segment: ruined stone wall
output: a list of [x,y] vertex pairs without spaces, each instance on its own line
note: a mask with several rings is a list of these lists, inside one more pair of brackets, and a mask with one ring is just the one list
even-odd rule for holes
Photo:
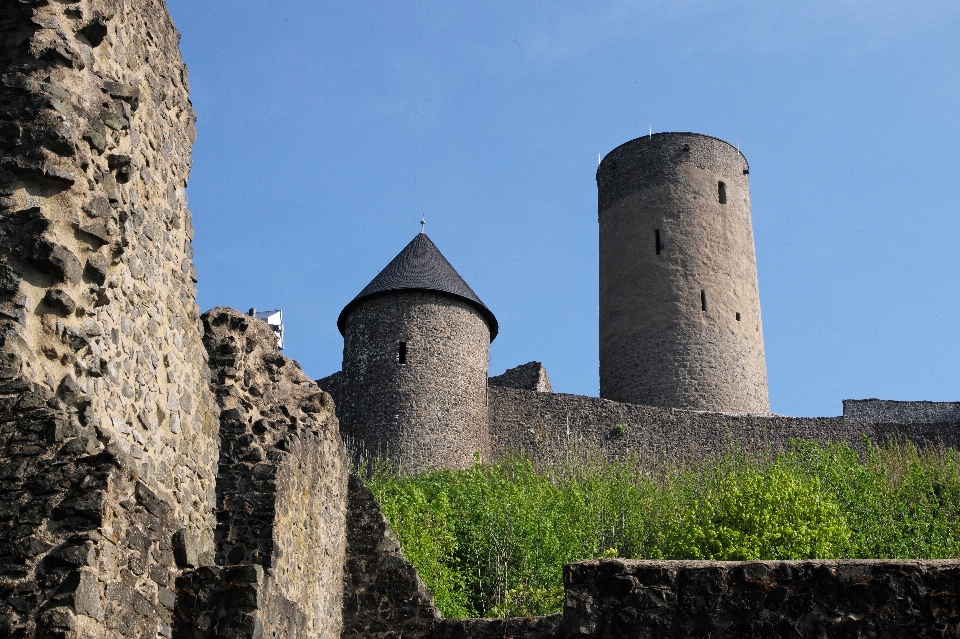
[[872,399],[865,400],[843,400],[843,417],[854,421],[884,423],[927,423],[960,422],[960,402],[899,401]]
[[0,363],[0,465],[3,484],[0,547],[0,627],[9,636],[119,637],[169,632],[175,540],[195,564],[212,558],[214,472],[218,451],[216,408],[207,385],[190,246],[192,231],[184,191],[189,172],[194,119],[176,33],[162,0],[27,0],[0,4]]
[[[266,323],[231,309],[215,308],[202,316],[220,417],[222,442],[217,487],[216,563],[222,566],[253,565],[262,567],[264,573],[244,586],[256,591],[262,603],[258,618],[267,637],[337,637],[340,632],[346,535],[347,463],[331,398],[304,374],[297,363],[280,354],[274,333]],[[200,637],[216,630],[216,624],[202,622],[189,636]],[[218,577],[208,575],[203,582],[212,591]],[[193,581],[184,581],[186,590],[198,590]],[[226,572],[225,588],[237,573]],[[218,618],[232,618],[222,609],[218,609]]]
[[[488,446],[486,408],[486,392],[490,331],[486,320],[472,303],[451,295],[421,291],[398,291],[363,299],[347,314],[344,333],[343,401],[338,401],[338,414],[346,437],[365,447],[367,453],[391,459],[407,472],[414,473],[434,467],[464,468],[472,464],[475,451],[485,456]],[[402,342],[405,355],[403,363],[399,356]]]
[[960,635],[960,560],[922,561],[871,560],[735,562],[591,560],[567,565],[564,570],[565,595],[564,624],[566,638],[634,637],[740,639],[771,639],[803,637],[909,637],[918,639]]
[[385,639],[399,636],[415,639],[427,636],[440,615],[413,565],[403,556],[401,548],[372,493],[358,476],[351,474],[349,479],[348,534],[347,556],[344,564],[343,639]]
[[552,392],[552,387],[545,367],[539,362],[534,361],[506,370],[503,374],[488,378],[488,386],[499,386],[541,392]]
[[609,152],[597,170],[599,209],[600,396],[615,401],[676,408],[730,412],[768,413],[769,404],[752,223],[747,161],[736,148],[716,138],[692,133],[664,133],[635,139]]
[[779,416],[733,415],[626,404],[593,397],[535,392],[492,386],[489,390],[489,411],[492,459],[500,458],[511,452],[524,452],[540,464],[562,460],[577,451],[598,452],[612,460],[636,455],[641,462],[653,464],[692,461],[738,448],[745,451],[782,450],[794,439],[822,442],[845,442],[862,451],[864,435],[878,443],[901,437],[920,445],[960,447],[960,429],[955,422],[936,423],[894,424],[856,422],[843,418],[795,418]]

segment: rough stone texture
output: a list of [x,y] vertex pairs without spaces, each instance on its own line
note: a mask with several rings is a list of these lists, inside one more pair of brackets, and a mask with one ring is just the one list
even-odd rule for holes
[[[488,446],[486,404],[486,387],[490,333],[489,325],[471,302],[446,294],[418,291],[398,291],[364,299],[351,310],[345,321],[343,388],[337,407],[343,434],[353,448],[364,447],[365,453],[392,460],[406,472],[413,473],[439,466],[462,468],[471,465],[477,452],[485,458]],[[401,342],[405,343],[407,363],[399,364],[398,349]]]
[[177,639],[204,639],[211,637],[241,639],[263,637],[263,622],[261,611],[263,607],[264,573],[261,565],[247,565],[228,568],[210,566],[184,572],[177,580],[177,603],[172,636]]
[[226,308],[216,308],[204,314],[205,343],[209,352],[214,388],[220,410],[221,445],[217,490],[216,563],[224,566],[251,564],[266,570],[260,581],[263,632],[269,637],[336,637],[341,630],[342,580],[346,541],[347,462],[331,398],[304,374],[297,363],[280,354],[273,331],[265,322]]
[[225,568],[217,567],[204,567],[194,571],[185,571],[177,581],[177,602],[173,632],[174,639],[260,639],[264,637],[338,637],[335,629],[327,629],[325,633],[310,633],[306,616],[299,606],[283,597],[269,574],[259,565],[242,565]]
[[404,557],[399,544],[372,493],[356,475],[351,474],[349,480],[349,495],[347,521],[347,555],[344,567],[343,639],[372,639],[400,637],[411,639],[428,636],[440,614],[433,604],[432,598],[420,579],[415,568]]
[[173,538],[188,539],[196,561],[212,558],[214,470],[218,453],[217,414],[208,385],[195,297],[190,218],[184,190],[189,171],[194,118],[175,31],[162,0],[25,1],[0,3],[0,205],[0,466],[3,484],[0,553],[0,634],[16,637],[59,636],[71,638],[168,635],[174,597],[171,586],[176,573]]
[[[666,133],[636,139],[609,152],[598,169],[600,260],[600,397],[617,401],[667,407],[726,412],[769,413],[769,405],[746,160],[733,146],[712,137],[686,133]],[[725,193],[722,203],[717,185],[723,182]]]
[[492,386],[489,390],[489,410],[492,460],[511,452],[523,452],[539,463],[550,463],[565,459],[575,450],[598,451],[607,458],[619,459],[636,454],[642,464],[693,461],[737,448],[745,451],[782,450],[794,439],[822,442],[845,442],[862,451],[864,435],[878,443],[901,437],[922,446],[949,446],[960,449],[960,429],[957,422],[900,424],[855,422],[844,418],[795,418],[772,415],[733,415],[636,405],[583,396],[534,392]]
[[561,639],[563,635],[563,615],[558,614],[541,617],[525,618],[473,619],[443,619],[436,622],[428,636],[431,639]]
[[960,402],[899,401],[872,399],[864,400],[843,400],[843,417],[847,419],[864,422],[891,423],[927,423],[960,422]]
[[540,362],[534,361],[509,369],[502,374],[488,379],[488,384],[492,386],[499,386],[539,392],[552,392],[552,387],[546,369]]
[[592,560],[566,565],[564,572],[565,591],[564,621],[565,637],[657,637],[665,639],[696,637],[719,639],[770,639],[803,637],[896,638],[954,637],[960,635],[960,560],[924,561],[886,561],[882,560],[735,562]]
[[172,582],[177,570],[172,544],[176,530],[184,531],[175,516],[176,510],[137,478],[137,460],[113,445],[103,447],[80,422],[76,413],[64,410],[45,386],[32,385],[14,377],[17,367],[0,368],[0,431],[0,477],[4,490],[0,498],[0,637],[120,637],[122,632],[132,636],[168,635],[174,601]]

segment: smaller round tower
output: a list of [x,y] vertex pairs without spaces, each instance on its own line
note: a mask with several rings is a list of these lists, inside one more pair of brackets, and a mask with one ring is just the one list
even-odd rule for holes
[[499,330],[496,318],[423,232],[418,235],[342,310],[337,325],[344,339],[342,400],[337,410],[343,435],[368,454],[388,458],[410,474],[437,467],[462,468],[472,465],[475,452],[485,457],[489,447],[486,398],[489,346]]

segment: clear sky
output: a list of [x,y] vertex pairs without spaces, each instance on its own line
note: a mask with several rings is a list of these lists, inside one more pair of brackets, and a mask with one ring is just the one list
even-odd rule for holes
[[716,136],[739,146],[749,160],[754,226],[772,410],[789,415],[838,415],[844,398],[960,400],[960,210],[960,2],[794,2],[481,1],[167,0],[179,30],[199,121],[190,186],[201,310],[217,306],[284,310],[286,352],[316,379],[339,370],[342,354],[336,315],[418,231],[424,214],[429,236],[499,319],[501,333],[491,347],[491,375],[533,359],[545,362],[556,392],[598,394],[598,239],[595,173],[598,155],[649,131],[692,131]]

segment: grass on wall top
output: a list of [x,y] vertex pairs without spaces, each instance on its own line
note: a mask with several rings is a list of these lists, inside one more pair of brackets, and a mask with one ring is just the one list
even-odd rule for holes
[[415,565],[444,617],[531,616],[562,611],[562,565],[572,561],[599,557],[738,560],[832,558],[960,558],[960,456],[953,450],[919,449],[905,442],[869,447],[864,457],[845,444],[821,445],[797,441],[786,453],[770,454],[732,453],[694,465],[665,467],[653,472],[639,470],[635,462],[574,461],[538,470],[524,457],[458,471],[441,470],[403,478],[381,464],[366,468],[367,480],[409,559]]

